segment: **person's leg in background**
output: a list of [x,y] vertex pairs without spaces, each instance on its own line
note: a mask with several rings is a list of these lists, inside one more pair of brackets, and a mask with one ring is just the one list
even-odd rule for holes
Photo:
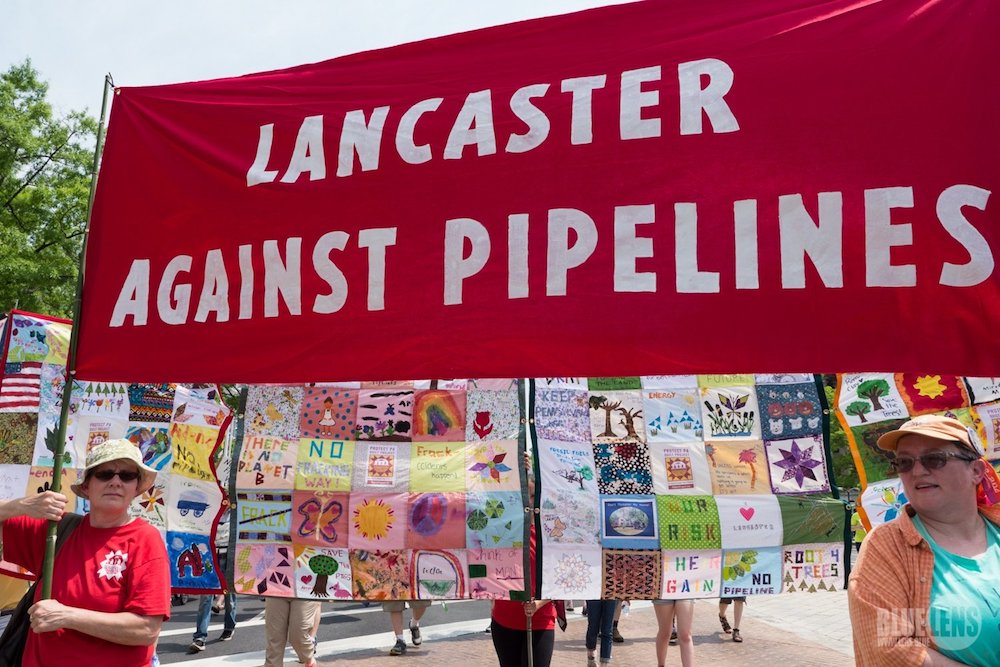
[[733,642],[742,642],[743,640],[740,631],[740,625],[745,603],[745,598],[736,598],[734,601],[734,617],[732,634],[733,634]]
[[694,663],[694,648],[692,632],[693,624],[694,603],[693,600],[680,600],[674,603],[674,611],[677,623],[678,638],[678,642],[681,655],[681,663],[683,667],[688,667]]
[[[585,645],[587,653],[587,667],[596,667],[595,653],[597,646],[598,635],[601,631],[602,611],[601,600],[589,600],[585,603],[588,609],[587,624],[587,628],[585,636]],[[610,621],[613,623],[613,614]],[[603,637],[602,639],[602,648],[603,646]]]
[[317,601],[296,599],[291,601],[288,623],[288,640],[296,654],[297,659],[307,667],[315,667],[315,647],[312,641],[314,623],[321,610],[321,603]]
[[282,667],[284,654],[289,632],[289,617],[292,600],[287,598],[265,597],[265,635],[266,639],[265,658],[265,667]]
[[613,624],[618,605],[618,602],[614,600],[602,600],[596,605],[600,610],[600,660],[601,664],[609,664],[611,660],[613,644]]
[[419,625],[421,619],[426,611],[431,605],[431,600],[412,600],[407,603],[411,610],[411,620],[409,626],[411,637],[411,641],[414,646],[418,646],[422,644],[422,637]]
[[382,603],[383,611],[389,613],[393,633],[395,637],[395,644],[390,650],[390,655],[394,656],[406,654],[406,643],[403,634],[403,612],[405,608],[405,601],[388,601]]
[[675,602],[671,600],[657,600],[653,602],[658,628],[655,640],[655,648],[657,663],[658,667],[663,667],[666,663],[666,658],[670,634],[673,623],[675,608]]
[[207,631],[210,619],[212,604],[214,597],[213,595],[203,595],[199,597],[199,605],[196,616],[196,628],[190,645],[187,652],[191,654],[197,653],[205,649],[205,642],[207,638]]

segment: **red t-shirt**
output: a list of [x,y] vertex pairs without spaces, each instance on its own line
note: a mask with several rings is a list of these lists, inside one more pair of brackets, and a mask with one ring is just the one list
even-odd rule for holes
[[[524,609],[524,603],[499,599],[494,601],[492,613],[492,619],[502,626],[508,629],[526,631],[527,627],[527,619]],[[532,630],[549,630],[554,629],[556,622],[556,612],[554,604],[548,603],[536,611],[532,618]],[[531,590],[535,590],[535,582],[534,573],[536,560],[535,537],[534,526],[532,526],[530,538],[529,555],[531,566]]]
[[[167,555],[163,541],[156,529],[139,518],[122,527],[96,528],[91,525],[89,515],[85,517],[61,546],[54,563],[51,597],[68,606],[112,613],[127,611],[140,615],[170,617],[170,582]],[[149,665],[155,646],[124,646],[75,631],[63,629],[38,635],[29,631],[23,663],[27,667],[78,664],[104,664],[119,667],[140,667]],[[47,521],[24,517],[15,517],[3,522],[4,558],[34,572],[41,572],[47,526]],[[42,589],[38,586],[35,600],[39,599]]]

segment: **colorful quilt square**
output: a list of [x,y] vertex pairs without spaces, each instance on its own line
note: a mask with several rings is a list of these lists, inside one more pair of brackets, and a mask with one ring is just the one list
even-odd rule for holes
[[719,520],[719,513],[715,498],[711,495],[693,496],[660,495],[656,497],[657,503],[657,517],[659,524],[660,545],[662,549],[683,551],[694,550],[717,550],[721,548],[721,530]]
[[356,491],[387,492],[405,492],[409,490],[410,482],[410,444],[391,442],[370,442],[360,441],[356,443],[352,489]]
[[782,589],[785,593],[803,592],[838,591],[843,585],[843,576],[844,546],[842,542],[819,544],[798,544],[786,546],[782,549],[783,561]]
[[466,501],[466,523],[467,531],[466,542],[469,548],[496,549],[522,547],[524,543],[524,503],[520,493],[512,492],[474,492],[468,494]]
[[38,422],[38,414],[28,413],[0,412],[0,464],[32,465]]
[[781,592],[782,562],[782,548],[778,546],[747,549],[723,550],[722,587],[722,597],[735,597],[777,594]]
[[217,518],[223,494],[217,483],[197,480],[181,475],[171,475],[166,495],[170,500],[167,517],[170,530],[202,535],[209,535]]
[[410,554],[408,550],[367,551],[350,549],[350,560],[354,599],[377,601],[414,599],[409,576]]
[[900,390],[910,416],[959,409],[970,405],[970,400],[963,377],[951,375],[907,373],[895,374],[896,385]]
[[660,551],[605,550],[603,552],[603,582],[602,599],[628,600],[646,600],[659,599],[661,595],[662,556]]
[[594,461],[597,468],[597,479],[600,492],[607,495],[648,495],[652,493],[653,487],[648,445],[643,442],[617,442],[615,443],[595,443],[593,447]]
[[771,490],[766,457],[763,442],[759,440],[745,440],[743,441],[714,441],[705,443],[706,454],[710,464],[713,493],[718,495],[741,494],[769,494]]
[[175,588],[218,589],[220,585],[219,574],[215,566],[214,552],[208,535],[183,532],[171,530],[166,533],[166,544],[171,577],[171,586]]
[[464,493],[410,493],[407,513],[407,531],[406,546],[413,549],[464,549],[466,545],[466,506]]
[[522,428],[518,393],[517,388],[503,391],[479,390],[469,390],[466,399],[467,418],[466,420],[465,441],[472,442],[506,440],[517,440]]
[[764,442],[770,474],[772,492],[776,494],[795,494],[825,492],[830,490],[825,454],[822,438],[819,434],[790,439]]
[[337,491],[351,491],[352,481],[354,466],[355,443],[350,441],[322,440],[311,438],[301,438],[298,442],[298,451],[295,466],[294,489]]
[[669,550],[663,552],[663,586],[661,599],[694,599],[719,597],[722,555],[722,551],[717,549],[708,549],[706,550]]
[[352,586],[351,565],[348,548],[322,548],[314,546],[294,546],[293,550],[295,557],[295,597],[304,599],[333,600],[349,600],[352,596]]
[[[170,384],[130,384],[127,388],[128,421],[141,422],[170,422],[172,417],[174,400],[174,391]],[[90,406],[96,404],[97,399],[92,388],[88,391],[87,385],[80,385],[79,403],[81,412],[87,412]],[[91,395],[91,400],[84,400],[86,395]],[[77,396],[77,387],[74,386],[74,396]]]
[[236,593],[243,594],[282,597],[295,597],[294,582],[294,556],[291,544],[238,544],[234,564],[234,576],[233,587]]
[[465,440],[466,424],[466,391],[450,391],[442,389],[416,390],[414,401],[413,416],[413,432],[412,437],[414,441],[456,442]]
[[638,391],[608,391],[598,392],[591,390],[589,399],[591,436],[594,443],[602,443],[628,441],[646,441],[642,393]]
[[502,490],[513,491],[520,490],[520,482],[518,460],[518,443],[514,440],[493,440],[495,441],[468,443],[465,447],[465,488],[470,491],[485,491]]
[[385,388],[387,389],[366,389],[359,391],[356,433],[359,440],[406,442],[411,440],[413,433],[414,391],[406,389]]
[[343,548],[348,546],[349,524],[349,494],[340,492],[295,490],[292,494],[292,505],[290,534],[293,543],[328,548]]
[[704,410],[702,414],[705,425],[705,440],[734,439],[761,439],[760,414],[755,390],[752,386],[702,387],[700,393]]
[[535,427],[538,438],[565,442],[584,443],[591,443],[589,394],[586,390],[538,384],[535,391]]
[[410,492],[464,492],[466,487],[465,479],[466,445],[461,442],[414,442],[410,448]]
[[712,493],[712,481],[705,446],[702,442],[684,443],[650,443],[649,448],[654,490],[656,494],[687,494],[691,495],[708,494]]
[[325,386],[308,386],[304,388],[299,421],[299,437],[326,440],[353,440],[357,415],[358,390]]
[[904,401],[896,385],[894,375],[887,373],[871,374],[844,374],[839,376],[838,408],[851,427],[890,420],[905,420],[909,413]]
[[[236,484],[238,488],[249,489],[290,490],[294,488],[297,455],[299,447],[299,439],[293,440],[271,436],[250,436],[244,438],[237,465],[237,473]],[[196,457],[184,465],[188,467],[206,459]],[[174,467],[177,468],[181,452],[179,447],[175,453]],[[176,424],[172,433],[176,448],[178,443],[178,432]]]
[[602,591],[602,550],[592,542],[587,546],[556,546],[546,547],[542,567],[542,589],[541,596],[545,599],[599,599]]
[[447,550],[414,549],[411,555],[411,589],[416,599],[461,599],[469,597],[469,590],[467,582],[468,563],[465,549]]
[[796,384],[781,384],[757,385],[756,390],[762,421],[762,432],[765,439],[784,439],[808,435],[821,435],[823,426],[822,421],[822,407],[815,383],[807,382]]
[[284,439],[297,439],[299,435],[299,415],[305,389],[301,385],[281,386],[249,385],[246,409],[246,432],[258,436],[271,436]]
[[266,541],[283,542],[291,542],[290,528],[292,509],[292,492],[264,492],[242,491],[237,494],[236,506],[238,530],[238,539],[243,542],[262,542]]
[[608,496],[602,495],[600,499],[601,523],[601,546],[605,548],[630,549],[660,549],[655,497],[619,496]]
[[350,497],[349,547],[353,550],[395,550],[404,548],[406,538],[407,494],[352,493]]
[[702,440],[704,436],[704,426],[702,420],[700,395],[697,389],[692,387],[684,389],[664,389],[648,390],[643,392],[643,409],[648,442],[685,443]]
[[520,592],[525,590],[524,564],[524,553],[522,549],[504,548],[470,548],[467,552],[471,596],[475,599],[510,599],[512,592]]
[[772,495],[751,495],[749,496],[720,496],[716,498],[719,515],[723,548],[728,550],[764,547],[778,547],[782,545],[783,531],[782,517],[777,498]]

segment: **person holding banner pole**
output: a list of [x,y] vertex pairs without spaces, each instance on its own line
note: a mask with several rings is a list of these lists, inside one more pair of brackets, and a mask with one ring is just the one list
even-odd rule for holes
[[1000,665],[1000,510],[1000,478],[982,455],[977,433],[956,419],[934,414],[918,416],[878,438],[878,447],[895,454],[891,464],[899,476],[908,502],[898,518],[876,527],[865,539],[848,585],[848,597],[854,640],[855,657],[858,665]]
[[[90,511],[67,538],[53,563],[51,599],[40,599],[42,591],[37,588],[34,606],[29,609],[31,627],[25,648],[24,665],[96,664],[119,665],[149,665],[163,620],[170,616],[170,582],[167,552],[158,530],[141,519],[131,517],[127,511],[133,499],[153,486],[157,471],[145,466],[137,446],[125,439],[114,439],[94,447],[87,456],[82,478],[72,487],[77,496],[90,500]],[[65,511],[67,499],[63,494],[50,491],[35,496],[0,502],[4,559],[38,573],[41,569],[48,521],[59,520]]]
[[[553,655],[555,639],[556,609],[551,600],[531,599],[524,602],[498,599],[493,601],[490,630],[500,667],[549,667]],[[529,455],[524,453],[524,466],[527,473],[527,490],[531,512],[526,513],[531,524],[529,543],[529,557],[525,581],[525,587],[529,597],[533,597],[535,586],[534,572],[536,564],[535,536],[533,516],[535,484]]]

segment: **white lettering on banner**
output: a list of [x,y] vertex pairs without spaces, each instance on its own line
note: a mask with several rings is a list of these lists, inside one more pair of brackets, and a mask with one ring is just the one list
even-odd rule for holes
[[[777,227],[781,290],[801,290],[807,286],[805,259],[812,261],[824,289],[844,288],[843,193],[822,191],[808,198],[799,193],[778,196],[777,221],[759,221],[756,198],[733,202],[733,253],[728,266],[698,264],[698,203],[675,202],[672,235],[652,203],[615,206],[609,215],[613,226],[613,260],[612,287],[615,293],[657,292],[663,284],[656,269],[656,247],[673,239],[675,293],[720,293],[723,274],[737,290],[760,289],[758,224]],[[985,212],[991,191],[961,183],[945,189],[937,198],[936,211],[940,225],[970,257],[963,265],[942,260],[937,275],[913,265],[891,265],[889,259],[890,248],[913,245],[908,223],[891,224],[892,209],[913,207],[913,187],[874,188],[863,190],[866,246],[863,287],[915,287],[920,279],[954,287],[970,287],[991,279],[996,263],[990,243],[964,214],[965,206]],[[254,319],[255,303],[263,302],[263,318],[302,315],[304,269],[320,280],[309,280],[312,313],[331,314],[341,311],[349,300],[348,278],[331,257],[335,250],[349,263],[349,232],[333,230],[319,237],[307,252],[309,266],[302,267],[302,237],[283,239],[264,240],[261,245],[237,245],[237,258],[228,260],[239,265],[239,320]],[[443,268],[440,276],[417,276],[406,266],[393,273],[411,281],[443,281],[443,305],[459,306],[469,301],[467,292],[482,280],[494,281],[490,261],[506,261],[508,300],[529,297],[529,213],[509,213],[506,230],[498,231],[471,217],[444,220]],[[171,325],[188,324],[195,285],[181,276],[192,273],[195,257],[184,254],[171,258],[162,269],[151,266],[151,259],[134,259],[123,281],[108,326],[144,326],[149,323],[151,286],[156,280],[154,312],[160,322]],[[580,275],[580,289],[592,289],[597,279],[585,271],[602,238],[592,215],[575,208],[553,208],[546,213],[545,297],[568,296],[570,270]],[[225,261],[234,249],[214,248],[197,260],[204,270],[196,273],[198,296],[193,322],[230,322],[232,285]],[[367,250],[367,311],[386,310],[388,248],[397,244],[397,227],[361,229],[357,235],[357,249]],[[255,282],[255,259],[264,269],[262,297]]]
[[[416,145],[414,138],[416,124],[424,114],[436,112],[445,99],[439,97],[417,101],[397,116],[391,106],[380,106],[367,113],[359,109],[346,112],[339,131],[336,177],[346,177],[354,175],[355,155],[363,172],[379,169],[383,131],[390,118],[395,122],[395,152],[404,163],[418,166],[435,158],[431,143]],[[704,133],[703,118],[707,117],[713,133],[734,133],[741,128],[724,97],[733,86],[735,75],[729,65],[717,58],[679,63],[677,71],[680,136]],[[308,173],[310,182],[327,178],[324,139],[325,115],[306,116],[297,127],[296,141],[285,172],[278,180],[278,169],[270,169],[275,132],[291,132],[289,127],[277,127],[273,122],[260,125],[255,155],[246,175],[247,187],[274,182],[289,184],[297,182],[302,174]],[[661,65],[622,71],[620,77],[618,119],[620,141],[654,138],[662,136],[661,119],[656,113],[660,103],[660,92],[655,85],[661,78]],[[496,154],[498,145],[494,117],[493,91],[486,89],[468,94],[447,135],[441,156],[445,160],[463,159],[467,146],[475,145],[477,157]],[[511,131],[506,135],[505,152],[515,154],[528,152],[541,146],[551,134],[551,120],[532,100],[545,97],[552,84],[538,83],[521,87],[512,93],[507,105],[513,117],[527,126],[527,132]],[[593,142],[593,95],[606,87],[608,74],[566,78],[560,81],[560,92],[571,94],[570,141],[573,146]]]
[[969,223],[962,213],[962,207],[968,205],[984,212],[991,192],[971,185],[956,185],[946,189],[938,198],[936,208],[937,216],[948,233],[963,246],[970,256],[968,264],[960,265],[944,262],[940,277],[940,283],[947,286],[964,287],[976,285],[988,279],[992,273],[995,266],[995,261],[988,242],[976,228]]
[[[279,296],[284,303],[290,316],[302,313],[301,260],[302,238],[294,237],[285,240],[285,259],[281,257],[277,240],[265,240],[262,246],[264,273],[264,318],[279,317]],[[313,271],[329,289],[328,293],[315,295],[311,312],[323,314],[335,313],[342,308],[348,297],[347,278],[329,256],[333,250],[344,251],[350,235],[339,230],[322,235],[313,247],[311,257]],[[193,257],[180,254],[169,261],[161,274],[156,296],[155,311],[160,321],[171,325],[187,324],[193,287],[190,282],[178,283],[179,274],[191,272]],[[121,288],[110,322],[110,327],[122,327],[129,318],[132,326],[145,326],[149,320],[150,259],[134,259]],[[217,323],[229,321],[229,281],[223,249],[212,249],[206,253],[204,274],[195,322],[207,322],[209,313],[215,313]],[[367,307],[369,311],[384,310],[386,248],[396,244],[396,228],[362,229],[358,235],[357,248],[367,249],[368,265]],[[254,246],[243,243],[237,250],[240,279],[239,302],[239,319],[252,319],[255,299]]]
[[[462,303],[462,281],[480,271],[485,265],[490,255],[491,245],[488,232],[484,226],[476,220],[463,218],[447,220],[445,234],[444,273],[444,304],[449,305]],[[464,254],[467,240],[472,248],[468,257]]]
[[819,211],[819,224],[815,222],[806,209],[801,194],[779,196],[779,224],[781,244],[781,272],[783,288],[805,288],[805,256],[809,256],[827,288],[843,288],[842,263],[842,197],[840,193],[818,193]]

